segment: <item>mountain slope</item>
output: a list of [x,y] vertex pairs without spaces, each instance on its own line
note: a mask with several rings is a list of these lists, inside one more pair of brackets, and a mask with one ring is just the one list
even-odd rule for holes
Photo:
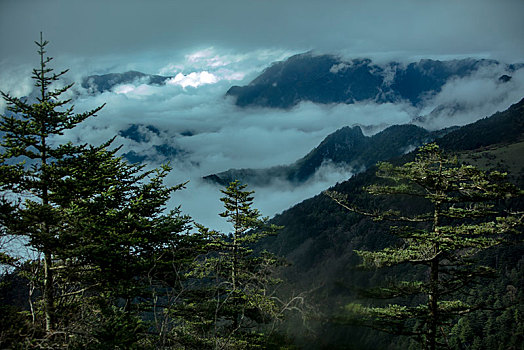
[[[292,264],[282,272],[288,282],[287,289],[294,291],[309,291],[309,300],[318,304],[326,318],[340,311],[340,307],[357,299],[358,289],[376,285],[388,277],[388,270],[363,271],[356,268],[359,262],[354,249],[376,250],[395,243],[397,239],[388,233],[388,224],[373,222],[369,219],[347,212],[322,193],[285,211],[272,219],[272,223],[284,226],[280,234],[265,241],[264,248],[284,256]],[[505,111],[453,131],[437,140],[441,147],[459,153],[459,159],[487,169],[493,168],[511,171],[511,177],[520,187],[524,185],[524,161],[521,153],[524,148],[524,99]],[[327,323],[315,324],[317,333],[323,336],[303,339],[312,349],[335,348],[350,343],[357,349],[375,349],[379,348],[402,349],[407,347],[388,343],[393,339],[378,333]],[[504,291],[508,285],[522,285],[522,260],[524,249],[523,244],[510,247],[493,249],[481,258],[506,272],[488,288],[488,292],[494,293],[493,288]],[[392,207],[391,199],[373,198],[363,191],[364,187],[376,182],[375,167],[333,187],[335,191],[347,194],[350,200],[371,210],[378,207],[383,209]],[[414,214],[424,208],[424,201],[395,201],[396,207]],[[391,161],[398,164],[414,159],[411,153]],[[480,140],[480,146],[475,146],[474,140]],[[478,332],[487,332],[481,325]]]
[[276,180],[284,180],[296,183],[302,183],[310,179],[323,164],[328,163],[349,168],[356,172],[363,171],[379,161],[399,156],[427,142],[437,139],[439,144],[444,148],[450,150],[469,150],[498,143],[503,140],[508,143],[517,142],[521,137],[521,131],[524,127],[523,110],[523,102],[521,101],[505,111],[497,113],[490,117],[482,119],[465,127],[459,128],[455,127],[431,132],[417,126],[408,124],[392,126],[375,135],[368,137],[364,136],[359,126],[349,127],[344,127],[329,135],[314,149],[304,157],[291,164],[262,169],[230,169],[220,173],[208,175],[203,179],[223,185],[227,185],[232,181],[237,180],[252,185],[267,185]]
[[467,125],[444,136],[438,140],[439,145],[445,149],[450,150],[471,150],[492,145],[503,142],[506,143],[513,143],[522,139],[522,133],[524,129],[524,98],[521,101],[513,105],[505,111],[496,113],[490,117],[483,118],[474,123]]
[[[374,64],[370,59],[355,59],[347,61],[332,55],[315,55],[308,53],[293,56],[285,61],[275,63],[267,69],[247,86],[234,86],[228,90],[227,95],[236,97],[236,104],[241,107],[252,106],[276,108],[290,108],[302,101],[308,101],[325,104],[332,103],[352,103],[369,100],[381,103],[405,100],[416,105],[429,95],[438,93],[446,82],[454,78],[465,77],[484,67],[501,65],[497,61],[487,60],[467,59],[444,61],[426,59],[406,65],[394,62],[383,65]],[[508,73],[521,66],[505,66]]]
[[[471,152],[480,153],[488,147],[494,149],[501,149],[513,144],[514,152],[504,154],[508,158],[520,158],[520,163],[524,166],[524,159],[513,153],[521,149],[517,146],[524,141],[524,99],[505,111],[453,131],[435,141],[445,150],[456,152]],[[337,216],[336,212],[344,212],[324,195],[320,194],[312,198],[304,201],[278,215],[273,219],[274,223],[285,226],[284,230],[274,241],[282,241],[272,245],[272,249],[297,258],[303,254],[296,254],[301,245],[305,243],[308,237],[312,237],[316,240],[321,238],[323,232],[330,231],[330,235],[341,230],[337,227],[343,220],[336,219],[331,221],[333,215]],[[355,176],[344,182],[335,186],[333,190],[345,193],[352,197],[363,195],[361,190],[364,185],[369,184],[376,180],[374,173],[376,168],[372,167],[364,172]],[[413,159],[413,154],[411,153],[392,160],[399,163]],[[472,147],[473,141],[481,140],[480,150]],[[315,218],[313,223],[304,219],[304,216]],[[513,167],[520,172],[524,172],[524,167],[519,168]],[[494,133],[498,133],[499,137],[485,137],[485,135],[495,136]],[[293,237],[299,231],[301,238]],[[468,156],[467,159],[472,160],[476,157]]]
[[373,165],[378,161],[401,155],[411,149],[435,138],[434,134],[414,125],[394,125],[371,137],[366,137],[359,126],[349,127],[344,127],[327,136],[318,146],[305,156],[291,165],[279,166],[266,169],[233,169],[217,174],[209,175],[204,178],[210,181],[225,185],[232,181],[237,180],[253,185],[266,185],[277,179],[300,183],[304,182],[311,178],[323,164],[329,163],[350,168],[355,172],[361,171]]

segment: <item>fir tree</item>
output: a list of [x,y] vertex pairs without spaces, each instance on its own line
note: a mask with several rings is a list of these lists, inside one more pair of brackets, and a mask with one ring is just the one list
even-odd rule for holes
[[199,262],[199,266],[196,270],[200,277],[209,281],[203,292],[207,299],[204,303],[199,303],[196,312],[199,319],[195,324],[202,328],[207,327],[207,331],[201,337],[207,340],[200,346],[214,348],[242,348],[259,346],[264,342],[263,325],[274,321],[281,316],[281,306],[274,294],[274,287],[279,281],[272,276],[280,262],[278,258],[266,251],[254,252],[257,243],[263,238],[276,233],[279,227],[267,223],[268,218],[261,218],[260,212],[253,208],[253,191],[245,190],[247,186],[234,181],[221,192],[225,195],[221,198],[225,211],[218,214],[232,224],[232,231],[228,233],[221,233],[199,226],[201,232],[211,238],[208,247],[209,253]]
[[[54,89],[52,84],[57,82],[67,71],[56,74],[47,66],[52,59],[45,56],[48,43],[41,38],[37,43],[41,66],[32,72],[39,95],[34,103],[1,92],[8,105],[8,114],[3,116],[0,125],[3,135],[0,159],[0,183],[2,194],[0,222],[4,235],[24,237],[30,248],[40,252],[43,257],[43,275],[27,276],[32,284],[36,278],[42,277],[41,296],[47,336],[37,339],[42,347],[65,346],[74,341],[80,347],[106,348],[121,338],[123,346],[136,346],[149,331],[141,319],[144,312],[156,315],[154,299],[165,291],[180,287],[174,284],[174,268],[187,269],[202,246],[199,235],[188,235],[190,218],[181,214],[179,208],[166,212],[166,204],[172,194],[185,185],[165,186],[163,181],[170,170],[168,166],[144,172],[144,166],[129,164],[116,155],[120,148],[109,150],[113,139],[99,146],[79,145],[58,142],[57,137],[87,118],[95,115],[102,107],[80,114],[74,114],[69,99],[59,99],[73,84]],[[38,313],[32,309],[34,334],[38,337]],[[13,258],[4,252],[0,256],[2,263],[15,263]],[[52,334],[62,334],[60,344],[53,344]],[[40,260],[23,264],[38,265]]]
[[347,307],[360,322],[387,332],[412,336],[423,343],[426,349],[434,350],[439,346],[447,346],[446,327],[453,318],[481,309],[490,308],[482,302],[466,302],[462,294],[482,278],[492,274],[492,269],[475,263],[474,258],[477,253],[507,241],[512,234],[521,234],[523,213],[510,211],[505,204],[510,198],[518,196],[520,192],[516,187],[505,181],[505,174],[496,171],[487,173],[472,166],[458,164],[457,160],[446,155],[433,143],[420,148],[415,161],[399,166],[379,162],[377,176],[393,183],[382,183],[369,186],[366,190],[373,195],[402,195],[404,200],[411,198],[423,198],[429,205],[430,210],[416,215],[408,215],[395,210],[375,211],[366,211],[351,203],[345,195],[331,192],[326,193],[346,209],[372,218],[403,224],[391,227],[391,232],[402,240],[401,246],[385,248],[379,251],[357,251],[365,267],[385,267],[406,264],[425,267],[427,279],[392,282],[388,285],[368,292],[368,296],[380,299],[422,296],[426,298],[426,302],[416,306],[392,304],[384,307],[368,307],[358,304],[352,304]]
[[[9,114],[4,115],[0,123],[0,131],[4,132],[0,157],[1,186],[3,190],[13,193],[19,198],[26,198],[23,203],[17,203],[5,191],[1,201],[4,211],[2,224],[7,234],[26,236],[30,246],[43,254],[44,269],[43,288],[43,300],[45,316],[45,327],[48,332],[55,328],[55,305],[54,279],[52,266],[53,256],[60,241],[60,233],[57,226],[58,221],[56,208],[50,188],[51,184],[57,180],[52,175],[60,165],[61,160],[74,156],[82,152],[84,146],[74,146],[70,144],[54,144],[53,137],[62,134],[66,129],[71,129],[87,118],[94,116],[103,106],[87,112],[75,114],[72,106],[65,107],[70,103],[70,99],[60,99],[63,94],[71,88],[72,84],[54,88],[53,86],[68,70],[55,74],[49,64],[52,58],[46,56],[46,47],[49,41],[44,41],[41,36],[37,44],[40,61],[38,68],[33,69],[32,76],[39,94],[34,103],[30,103],[27,98],[18,98],[1,91],[2,96],[7,103]],[[5,210],[10,211],[9,215],[5,215]]]
[[[144,344],[145,339],[155,344],[157,336],[151,335],[142,319],[144,314],[160,316],[174,304],[182,303],[182,298],[167,301],[166,295],[180,295],[185,287],[179,277],[181,271],[187,271],[196,255],[202,251],[202,243],[199,236],[189,234],[190,218],[181,214],[179,207],[166,213],[166,204],[173,192],[183,187],[183,184],[172,187],[165,186],[162,181],[171,169],[167,166],[149,171],[143,171],[143,166],[129,164],[113,154],[118,150],[109,151],[104,148],[90,147],[84,154],[69,165],[70,176],[65,178],[69,185],[58,185],[60,189],[70,188],[67,192],[55,192],[60,197],[64,224],[67,228],[62,236],[63,241],[57,255],[68,259],[60,264],[70,284],[77,283],[74,293],[89,291],[89,297],[82,296],[78,301],[80,309],[87,303],[92,304],[88,320],[78,320],[70,326],[74,329],[80,325],[87,331],[86,342],[95,341],[104,343],[105,339],[125,336],[127,342]],[[162,327],[148,326],[155,334],[162,335]],[[100,331],[104,338],[98,339]]]

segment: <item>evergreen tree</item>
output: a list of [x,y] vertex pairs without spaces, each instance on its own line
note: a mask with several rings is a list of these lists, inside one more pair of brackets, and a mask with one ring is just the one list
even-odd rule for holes
[[[0,155],[0,187],[5,191],[2,198],[3,213],[1,217],[5,234],[26,236],[30,246],[42,253],[44,274],[43,283],[43,300],[45,316],[45,327],[48,332],[55,328],[55,303],[54,278],[52,266],[54,254],[60,241],[60,234],[57,224],[59,220],[50,185],[57,180],[52,175],[60,165],[61,160],[73,157],[82,152],[84,146],[74,146],[70,144],[54,144],[53,137],[62,134],[87,118],[95,115],[103,106],[84,113],[74,114],[72,106],[65,108],[71,100],[59,98],[71,88],[72,84],[61,87],[53,88],[53,84],[57,82],[68,70],[55,74],[48,64],[53,59],[46,56],[45,49],[49,41],[44,41],[41,34],[40,41],[36,43],[40,60],[39,67],[34,69],[32,77],[38,90],[38,96],[33,104],[26,98],[18,98],[1,91],[2,96],[7,103],[9,114],[4,115],[0,123],[0,130],[4,133],[1,145],[3,149]],[[26,198],[22,204],[9,196],[9,192],[20,198]]]
[[118,336],[124,336],[126,342],[138,342],[143,346],[145,340],[156,344],[155,334],[161,335],[162,331],[157,325],[144,323],[144,315],[152,315],[153,319],[183,299],[167,300],[166,294],[180,295],[185,287],[178,271],[187,271],[195,257],[203,250],[199,235],[189,234],[190,218],[181,214],[179,208],[166,213],[166,203],[173,192],[183,187],[183,184],[172,187],[163,186],[163,180],[170,170],[168,166],[150,171],[142,171],[143,166],[131,165],[113,155],[117,150],[109,151],[103,148],[90,147],[81,157],[70,164],[68,170],[72,175],[65,178],[69,185],[58,185],[60,189],[71,189],[66,192],[54,192],[61,200],[64,224],[67,228],[62,236],[62,244],[57,255],[64,258],[60,264],[69,284],[76,283],[75,293],[89,291],[89,297],[83,296],[78,300],[80,309],[90,303],[89,319],[74,321],[71,325],[74,331],[80,324],[88,334],[85,341],[95,342],[104,345],[107,338],[114,342]]
[[196,271],[200,277],[208,281],[202,291],[206,302],[198,303],[195,311],[195,325],[205,330],[201,337],[208,340],[201,342],[202,347],[219,349],[228,348],[260,347],[267,338],[263,331],[263,325],[274,321],[281,316],[281,305],[273,293],[278,280],[273,277],[275,269],[280,261],[267,251],[255,252],[253,247],[264,237],[275,234],[279,227],[269,225],[266,218],[262,218],[258,210],[253,208],[253,191],[246,191],[246,186],[234,181],[221,193],[225,195],[221,198],[225,211],[218,214],[232,224],[232,230],[229,234],[212,231],[200,225],[200,230],[211,239],[208,247],[209,253],[200,261]]
[[[62,174],[54,174],[61,179],[51,186],[55,201],[61,208],[63,231],[61,237],[61,243],[57,252],[58,256],[64,259],[69,258],[67,262],[69,273],[75,272],[75,268],[93,267],[92,283],[99,285],[104,284],[106,292],[110,290],[114,297],[129,300],[140,294],[146,282],[141,280],[164,262],[159,256],[166,258],[167,249],[173,249],[189,228],[189,217],[182,216],[178,207],[167,214],[165,205],[173,192],[183,188],[184,184],[168,187],[163,184],[163,180],[170,170],[168,166],[148,171],[143,171],[144,166],[126,163],[121,157],[114,156],[118,149],[109,151],[104,147],[108,144],[97,147],[89,147],[80,156],[63,163]],[[83,270],[76,276],[86,281],[90,274]]]
[[515,233],[521,234],[523,213],[510,211],[506,204],[509,199],[521,194],[516,187],[505,181],[505,174],[498,172],[486,173],[472,166],[458,164],[457,160],[446,155],[433,143],[420,148],[415,161],[399,166],[379,162],[377,176],[391,182],[372,185],[366,189],[371,195],[401,195],[403,200],[414,198],[424,199],[431,210],[414,215],[393,210],[377,211],[367,211],[350,202],[344,194],[330,192],[326,193],[346,209],[379,220],[384,220],[404,224],[391,227],[391,232],[402,240],[401,246],[385,248],[379,251],[357,251],[365,267],[385,267],[406,264],[424,268],[425,280],[393,281],[386,286],[368,292],[368,296],[384,299],[410,297],[413,301],[417,295],[427,300],[417,306],[393,304],[382,307],[368,307],[358,304],[350,304],[347,308],[359,322],[387,332],[412,336],[423,343],[425,348],[433,350],[440,346],[448,346],[445,328],[451,319],[489,306],[482,302],[466,301],[462,294],[474,285],[480,278],[489,276],[493,271],[489,268],[475,264],[474,258],[477,253],[505,242]]
[[[0,129],[3,133],[0,161],[0,186],[2,190],[0,224],[4,237],[18,236],[25,238],[27,245],[43,257],[43,271],[25,276],[38,285],[41,277],[41,295],[46,335],[61,334],[60,346],[73,343],[82,348],[106,348],[121,341],[122,346],[135,346],[150,330],[142,319],[144,314],[155,315],[159,312],[154,301],[166,291],[180,288],[180,280],[176,286],[174,269],[187,270],[191,262],[202,249],[200,235],[188,235],[190,219],[182,215],[178,208],[166,213],[166,204],[172,194],[184,185],[167,187],[162,183],[170,170],[168,166],[148,171],[142,166],[129,164],[116,155],[119,149],[108,150],[113,140],[96,147],[83,144],[59,143],[56,137],[97,113],[103,106],[81,114],[74,114],[69,100],[61,100],[60,96],[71,88],[72,84],[56,88],[52,87],[67,71],[56,74],[47,66],[52,59],[45,56],[48,43],[41,38],[37,43],[41,66],[33,71],[33,78],[40,93],[33,104],[26,98],[18,98],[2,92],[9,110],[0,122]],[[53,346],[54,337],[40,337],[38,330],[39,314],[31,308],[33,319],[33,333],[42,347]],[[13,264],[15,260],[2,250],[0,262]],[[40,259],[23,265],[39,267]]]

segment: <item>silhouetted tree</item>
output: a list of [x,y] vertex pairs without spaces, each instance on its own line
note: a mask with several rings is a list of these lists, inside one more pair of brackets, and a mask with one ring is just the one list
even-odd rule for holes
[[[118,342],[119,336],[125,346],[138,341],[140,332],[146,332],[147,328],[140,319],[144,311],[151,312],[152,291],[173,288],[171,267],[180,265],[187,266],[201,245],[198,239],[188,233],[190,218],[182,215],[178,209],[166,212],[166,204],[172,194],[184,185],[167,187],[162,183],[170,170],[168,166],[146,172],[143,166],[129,164],[116,155],[119,149],[109,149],[113,140],[96,147],[85,144],[60,143],[58,136],[96,114],[103,106],[84,113],[74,114],[70,99],[60,99],[73,85],[58,86],[59,80],[68,70],[55,75],[49,65],[51,58],[45,56],[48,43],[41,38],[37,43],[40,60],[39,67],[32,71],[38,94],[34,102],[2,92],[8,111],[0,121],[2,136],[0,159],[0,187],[2,191],[0,225],[4,237],[23,237],[30,248],[40,253],[43,259],[25,263],[24,266],[43,264],[43,269],[33,269],[33,275],[24,275],[34,283],[42,282],[41,292],[33,295],[42,299],[46,334],[65,334],[63,342],[67,344],[69,334],[75,334],[75,339],[102,348],[107,339]],[[15,265],[15,259],[1,249],[0,262]],[[38,314],[32,310],[34,323]],[[46,337],[45,341],[53,341],[52,337]]]
[[62,160],[75,156],[83,151],[84,146],[74,146],[70,144],[55,144],[53,136],[62,135],[65,130],[71,129],[87,118],[95,115],[103,106],[84,113],[74,114],[73,107],[65,107],[71,100],[59,98],[71,88],[72,84],[54,88],[53,86],[68,70],[55,74],[48,64],[53,59],[46,56],[45,49],[49,41],[44,41],[41,36],[37,43],[40,62],[38,68],[33,69],[32,77],[38,90],[38,96],[33,104],[26,98],[18,98],[4,92],[1,93],[8,106],[9,114],[4,115],[0,123],[0,130],[4,133],[1,145],[0,166],[2,177],[0,184],[3,190],[16,194],[18,198],[25,197],[23,204],[11,199],[4,192],[2,206],[9,209],[11,215],[2,217],[4,229],[10,234],[26,236],[30,246],[42,253],[44,266],[43,295],[46,331],[51,331],[55,326],[54,306],[55,302],[53,268],[53,256],[60,240],[57,212],[53,194],[50,190],[51,185],[56,179],[52,177],[52,173],[62,166]]

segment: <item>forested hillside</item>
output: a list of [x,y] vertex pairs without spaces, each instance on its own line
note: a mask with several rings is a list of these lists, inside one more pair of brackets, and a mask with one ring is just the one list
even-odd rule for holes
[[[343,316],[343,305],[357,301],[372,302],[361,297],[360,290],[378,285],[395,275],[418,276],[421,272],[403,265],[387,270],[364,270],[356,267],[361,262],[355,250],[376,250],[399,243],[397,238],[389,233],[389,223],[377,223],[368,218],[347,211],[324,194],[319,194],[276,216],[272,221],[285,227],[279,235],[266,241],[264,247],[283,255],[292,263],[283,274],[290,283],[289,288],[306,291],[324,313],[324,322],[315,323],[317,334],[306,340],[289,324],[290,331],[307,344],[318,344],[311,348],[367,349],[385,348],[406,349],[410,343],[406,338],[390,336],[363,328],[351,328],[334,320]],[[493,302],[500,308],[492,312],[480,310],[477,314],[455,319],[449,337],[450,347],[459,349],[465,346],[477,349],[508,348],[520,348],[523,339],[522,326],[522,299],[524,246],[520,243],[514,245],[493,247],[479,255],[478,260],[499,271],[497,277],[470,289],[470,297]],[[435,141],[458,156],[460,161],[478,166],[483,169],[508,171],[513,182],[521,186],[523,182],[522,154],[523,130],[522,126],[524,101],[520,101],[506,111],[454,131]],[[414,215],[427,208],[425,201],[405,198],[375,198],[364,192],[363,188],[380,181],[374,174],[378,170],[374,167],[330,189],[348,196],[348,200],[370,211],[390,208]],[[399,165],[412,160],[415,154],[411,153],[390,161]],[[512,201],[513,210],[522,210],[522,199]],[[513,303],[509,310],[501,307]]]
[[432,133],[420,127],[413,125],[395,125],[389,127],[373,136],[365,136],[360,126],[344,127],[329,135],[314,149],[302,158],[292,164],[263,169],[233,169],[217,174],[207,175],[204,179],[224,185],[237,179],[243,182],[253,185],[266,185],[279,180],[289,181],[295,184],[300,184],[312,178],[322,165],[331,164],[351,169],[353,173],[363,171],[377,162],[401,155],[407,151],[432,140],[436,137],[436,133]]

